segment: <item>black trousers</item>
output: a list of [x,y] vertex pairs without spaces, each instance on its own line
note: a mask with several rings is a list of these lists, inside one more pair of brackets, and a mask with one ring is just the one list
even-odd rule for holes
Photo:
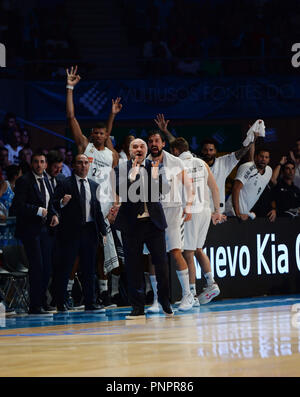
[[29,264],[29,286],[30,308],[40,308],[46,304],[46,293],[51,275],[52,271],[52,261],[53,235],[49,233],[48,227],[43,226],[40,233],[34,237],[24,237],[22,240]]
[[98,244],[98,240],[96,232],[96,228],[94,222],[90,222],[83,226],[82,226],[77,237],[69,239],[61,238],[59,242],[60,266],[57,272],[56,279],[56,299],[57,305],[64,305],[68,282],[76,257],[80,256],[80,267],[82,274],[82,286],[84,298],[84,303],[87,307],[95,302],[95,287],[94,278],[96,267],[96,252]]
[[169,283],[168,260],[166,251],[165,232],[158,229],[148,217],[137,221],[138,225],[134,232],[128,233],[122,232],[122,238],[128,284],[128,293],[129,301],[133,308],[144,308],[145,303],[144,282],[144,272],[142,255],[145,242],[151,255],[152,262],[155,267],[158,291],[158,300],[163,306],[169,304]]

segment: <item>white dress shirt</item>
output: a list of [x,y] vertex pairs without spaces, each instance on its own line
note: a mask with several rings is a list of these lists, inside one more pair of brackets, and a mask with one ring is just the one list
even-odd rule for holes
[[[46,184],[45,181],[44,175],[40,176],[39,176],[33,172],[33,174],[36,180],[37,185],[40,191],[41,191],[41,189],[39,179],[42,178],[44,183],[46,195],[46,210],[48,207],[49,202],[50,198],[50,195]],[[39,207],[37,213],[38,216],[43,217],[42,212],[43,208],[41,207]]]
[[89,183],[87,177],[86,178],[82,178],[75,174],[75,176],[79,193],[80,195],[81,184],[80,180],[83,179],[84,179],[85,182],[84,183],[86,195],[86,222],[90,222],[93,221],[93,217],[91,215],[91,192]]

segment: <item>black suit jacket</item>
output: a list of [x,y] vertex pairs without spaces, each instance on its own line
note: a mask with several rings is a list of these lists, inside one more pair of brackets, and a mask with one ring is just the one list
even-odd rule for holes
[[[129,172],[132,167],[132,161],[130,160],[125,163],[121,163],[118,167],[115,168],[116,180],[116,194],[121,197],[122,203],[115,221],[114,225],[117,230],[121,230],[123,232],[133,232],[137,225],[137,217],[142,204],[140,200],[136,202],[133,201],[128,193],[130,188],[134,182],[131,182],[129,178]],[[147,192],[147,197],[145,200],[151,220],[155,224],[158,229],[163,230],[167,228],[167,225],[163,209],[161,203],[153,198],[152,195],[157,199],[157,192],[164,194],[170,190],[170,186],[164,174],[160,172],[159,178],[156,180],[151,177],[151,172],[152,166],[150,160],[146,159],[144,169],[147,173],[148,177]],[[138,181],[140,177],[139,173],[135,181]],[[140,172],[143,172],[141,168]],[[155,194],[153,191],[155,188]]]
[[[71,177],[68,177],[58,183],[55,189],[53,202],[55,208],[59,214],[60,223],[58,226],[58,230],[59,238],[65,240],[77,238],[80,234],[83,223],[83,217],[79,191],[74,173]],[[106,236],[106,226],[101,209],[100,203],[96,196],[96,192],[99,185],[90,179],[88,179],[91,192],[91,215],[95,222],[95,226],[98,239],[100,238],[100,232],[102,236]],[[72,197],[68,204],[61,208],[59,203],[65,194],[71,195]]]
[[[15,236],[19,238],[28,237],[33,237],[39,234],[44,223],[41,216],[37,216],[38,208],[44,206],[42,196],[34,175],[31,171],[17,179],[15,186],[15,194],[13,203],[16,213],[16,227]],[[48,214],[46,223],[49,227],[53,215],[57,215],[52,203],[52,191],[46,174],[44,172],[44,181],[50,196],[48,207]]]

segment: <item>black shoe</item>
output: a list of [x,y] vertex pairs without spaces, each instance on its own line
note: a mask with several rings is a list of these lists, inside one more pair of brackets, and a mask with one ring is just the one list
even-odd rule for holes
[[85,305],[85,312],[88,313],[105,313],[106,311],[103,305],[91,304],[93,305]]
[[42,309],[43,310],[46,312],[51,313],[56,312],[56,307],[46,304],[45,304]]
[[117,307],[117,305],[111,301],[111,297],[108,291],[102,291],[104,292],[100,293],[98,300],[99,304],[104,306],[106,308],[112,308]]
[[161,305],[163,309],[163,311],[167,318],[168,317],[173,317],[174,315],[174,313],[170,304],[165,304],[167,305]]
[[68,309],[66,305],[65,304],[61,305],[57,304],[57,312],[60,313],[66,314],[68,313]]
[[28,312],[28,315],[31,316],[35,316],[52,317],[53,315],[53,313],[46,312],[46,311],[39,307],[35,307],[37,308],[30,308]]
[[127,319],[125,320],[141,319],[145,318],[144,308],[133,308],[133,309],[130,314],[125,317]]

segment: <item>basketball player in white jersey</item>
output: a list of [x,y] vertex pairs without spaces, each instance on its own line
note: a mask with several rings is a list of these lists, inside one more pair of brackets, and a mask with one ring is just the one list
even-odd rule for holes
[[[194,157],[190,151],[188,142],[184,138],[180,137],[174,140],[170,145],[170,149],[172,154],[180,158],[184,163],[188,174],[193,182],[195,194],[195,198],[191,209],[192,213],[192,221],[184,223],[184,251],[183,255],[188,265],[189,273],[190,290],[193,294],[195,302],[194,306],[198,306],[200,302],[206,304],[220,293],[219,287],[212,278],[211,265],[208,257],[204,254],[202,249],[205,242],[211,219],[214,225],[222,221],[222,216],[220,213],[220,201],[219,190],[214,177],[208,166],[203,160]],[[208,283],[207,288],[196,299],[196,273],[195,269],[194,256],[198,259],[205,277]],[[211,191],[214,205],[214,213],[211,212],[209,190]],[[200,263],[199,259],[203,260]]]
[[[88,157],[90,164],[88,176],[90,178],[99,184],[100,188],[98,191],[100,195],[101,209],[107,225],[109,228],[109,224],[107,217],[113,206],[113,196],[111,188],[111,170],[118,164],[119,156],[115,150],[111,141],[110,134],[115,116],[119,113],[122,107],[119,98],[112,100],[112,108],[107,125],[98,122],[93,128],[89,139],[83,134],[75,115],[73,96],[73,91],[75,87],[81,79],[77,72],[77,66],[66,70],[67,76],[67,117],[79,154],[83,153]],[[100,279],[99,282],[100,292],[107,298],[107,287],[108,281],[104,275],[103,262],[103,255],[100,248],[99,254],[98,270]],[[109,259],[111,266],[109,271],[113,269],[119,265],[115,251],[107,254],[111,258],[105,258],[105,262]],[[108,232],[107,239],[111,243],[112,234]],[[106,306],[110,302],[103,302]],[[115,244],[108,245],[113,248]]]
[[[185,170],[184,163],[178,158],[162,149],[165,147],[165,140],[163,134],[158,131],[151,131],[148,135],[148,147],[150,151],[148,158],[153,161],[159,161],[163,166],[168,180],[171,186],[170,192],[160,199],[165,215],[168,226],[166,230],[166,244],[167,250],[171,255],[176,265],[176,271],[182,290],[182,299],[178,309],[182,311],[190,310],[194,304],[194,297],[189,288],[189,277],[187,264],[182,254],[183,246],[184,223],[192,220],[191,207],[194,197],[192,182]],[[153,267],[150,268],[150,277],[154,295],[154,302],[147,312],[151,313],[155,313],[159,311],[158,303],[156,298],[157,286]],[[182,211],[182,185],[184,186],[187,194],[186,205]]]
[[[208,165],[214,177],[218,187],[220,196],[220,212],[222,215],[222,221],[226,221],[226,215],[224,214],[225,208],[225,183],[227,178],[243,156],[250,150],[250,159],[253,160],[254,148],[254,142],[245,147],[243,146],[235,152],[223,156],[217,157],[217,142],[210,138],[202,142],[201,157]],[[165,120],[164,114],[158,114],[154,121],[159,128],[167,138],[170,144],[175,140],[175,138],[168,129],[169,120]],[[197,259],[200,265],[206,267],[209,258],[204,254],[203,250],[197,252],[198,254]],[[211,272],[207,272],[206,275],[207,287],[215,283]],[[207,303],[212,299],[212,295],[205,293],[206,298],[200,299],[202,304]],[[210,206],[212,213],[214,210],[214,204],[210,193]]]

